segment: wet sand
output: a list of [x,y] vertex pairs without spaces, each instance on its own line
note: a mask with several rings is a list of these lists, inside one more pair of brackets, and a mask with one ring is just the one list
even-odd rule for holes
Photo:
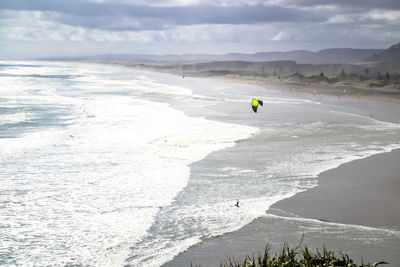
[[[347,227],[338,226],[334,223],[369,226],[373,227],[400,230],[400,149],[387,153],[377,154],[367,158],[346,163],[334,169],[327,171],[319,175],[319,186],[274,204],[267,212],[266,216],[259,218],[237,231],[220,236],[207,239],[181,253],[163,267],[199,265],[204,266],[217,266],[226,259],[234,257],[238,261],[243,260],[246,255],[260,254],[268,243],[275,251],[279,251],[283,243],[287,242],[291,247],[297,247],[302,237],[297,233],[304,231],[304,239],[302,244],[314,249],[320,249],[324,246],[337,252],[341,250],[360,263],[362,258],[365,262],[387,261],[392,264],[385,266],[398,266],[400,262],[400,249],[399,236],[376,247],[373,243],[373,239],[379,238],[382,233],[374,234],[377,230],[353,226]],[[366,247],[360,239],[360,236],[370,240]],[[298,218],[307,218],[314,219],[309,221]],[[390,230],[383,235],[391,235]],[[344,233],[338,234],[338,229]],[[306,229],[315,229],[312,231]]]
[[[390,152],[374,155],[367,158],[350,162],[320,174],[318,178],[319,186],[276,203],[266,212],[266,216],[259,218],[237,231],[216,237],[211,237],[181,253],[163,266],[187,266],[191,264],[203,266],[217,266],[229,257],[241,260],[247,255],[256,254],[263,251],[267,243],[277,251],[285,241],[293,246],[297,246],[301,238],[298,233],[305,229],[315,229],[315,231],[307,230],[302,245],[320,249],[324,246],[335,251],[341,250],[360,262],[362,257],[364,262],[385,260],[390,262],[390,266],[398,266],[400,262],[400,240],[398,234],[400,226],[400,149]],[[398,98],[392,98],[385,95],[362,96],[363,107],[359,108],[358,112],[373,110],[375,118],[385,121],[400,123],[400,103]],[[356,94],[347,95],[339,103],[334,95],[342,90],[341,87],[332,93],[330,86],[325,86],[325,94],[320,90],[321,100],[337,105],[353,105],[359,102],[359,98]],[[294,93],[298,96],[308,98],[313,97],[306,91],[308,86],[291,84],[289,89],[288,83],[278,83],[274,82],[264,87],[273,90],[280,90],[285,93]],[[377,248],[373,245],[375,238],[379,239],[381,233],[374,236],[375,231],[383,231],[383,235],[388,235],[387,240]],[[343,224],[346,229],[339,235],[336,223]],[[384,229],[393,229],[396,233],[392,239],[390,230]],[[369,240],[360,241],[360,237],[364,237]],[[364,230],[357,226],[368,226]],[[247,82],[245,79],[233,82]],[[313,220],[307,221],[300,218],[308,218]],[[365,246],[365,241],[370,244]]]
[[282,211],[292,213],[301,217],[333,222],[367,226],[400,230],[400,150],[396,150],[388,153],[377,154],[364,159],[357,160],[343,164],[339,167],[335,169],[329,170],[319,175],[319,186],[300,193],[289,199],[283,200],[273,205],[270,212]]
[[320,83],[303,83],[285,78],[279,79],[276,77],[257,77],[235,76],[225,76],[223,77],[213,77],[217,79],[228,80],[231,82],[238,83],[255,84],[271,90],[277,90],[289,93],[300,93],[305,96],[312,95],[321,96],[321,95],[337,97],[348,97],[372,100],[382,102],[388,102],[400,104],[400,90],[392,86],[384,87],[366,87],[361,84],[350,84],[338,83],[334,84]]

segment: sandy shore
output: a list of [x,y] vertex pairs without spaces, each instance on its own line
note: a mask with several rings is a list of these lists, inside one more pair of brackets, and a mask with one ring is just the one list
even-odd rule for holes
[[[400,150],[395,150],[387,153],[378,154],[362,159],[347,163],[318,175],[319,185],[316,187],[274,204],[266,213],[265,217],[261,217],[237,231],[220,236],[209,238],[181,253],[165,266],[190,266],[190,263],[206,266],[217,266],[229,257],[233,257],[240,260],[246,255],[263,251],[267,243],[278,250],[285,241],[295,247],[301,238],[297,233],[306,231],[303,243],[311,248],[321,248],[325,246],[336,251],[340,249],[358,261],[389,261],[391,266],[398,266],[400,262],[400,239],[399,235],[400,223]],[[324,100],[334,104],[350,106],[360,102],[360,96],[364,105],[359,107],[357,112],[373,112],[375,118],[385,121],[400,123],[400,98],[390,94],[375,92],[375,97],[361,91],[353,91],[340,100],[337,96],[344,88],[330,85],[320,87],[318,92]],[[279,90],[285,93],[294,93],[298,96],[307,98],[314,97],[311,90],[312,86],[273,81],[267,84],[263,81],[251,81],[249,82],[273,90]],[[379,239],[380,235],[390,236],[383,244],[379,243],[379,248],[373,247],[374,239]],[[229,81],[249,83],[247,79],[234,79]],[[360,241],[360,236],[368,241]],[[312,219],[308,221],[300,218],[307,218]],[[396,232],[392,237],[392,229]],[[368,226],[363,228],[358,226]],[[338,228],[342,228],[338,233]]]
[[[357,261],[361,262],[361,258],[366,262],[387,261],[392,264],[385,266],[397,266],[400,262],[400,245],[398,237],[376,248],[372,243],[366,246],[359,239],[361,235],[371,239],[377,238],[374,234],[375,230],[367,228],[359,230],[357,226],[343,227],[334,223],[369,226],[379,228],[400,229],[400,164],[400,149],[390,152],[376,155],[344,164],[335,169],[324,172],[319,177],[319,186],[298,194],[291,198],[283,200],[273,205],[264,217],[259,218],[238,231],[207,239],[183,252],[163,266],[190,266],[190,263],[206,266],[218,266],[222,261],[233,257],[237,260],[242,260],[246,255],[257,254],[263,251],[267,243],[277,251],[285,241],[294,248],[300,242],[301,236],[294,234],[304,229],[305,233],[303,244],[311,248],[320,249],[324,246],[335,251],[341,250],[348,254]],[[305,221],[297,218],[308,218],[316,220]],[[344,231],[343,235],[337,233],[338,229]],[[310,231],[305,229],[315,229]]]
[[303,83],[285,78],[278,79],[277,77],[260,77],[238,76],[222,76],[220,77],[216,76],[215,78],[229,81],[239,83],[253,84],[261,86],[270,90],[277,90],[289,93],[299,93],[304,95],[302,96],[308,96],[313,95],[315,90],[315,95],[321,95],[339,97],[349,97],[359,99],[366,99],[374,101],[400,104],[400,90],[391,86],[385,87],[366,87],[361,84],[352,84],[338,83],[334,84],[320,83]]
[[[275,77],[269,77],[263,78],[236,76],[228,77],[207,77],[210,79],[215,79],[233,83],[246,84],[251,84],[269,91],[280,93],[285,97],[292,97],[305,99],[334,105],[350,107],[355,107],[354,112],[360,115],[367,115],[379,120],[389,122],[400,123],[400,90],[392,88],[367,88],[359,86],[355,87],[342,84],[308,84],[290,81],[283,79],[279,80]],[[263,95],[257,95],[258,98]]]
[[400,230],[400,150],[396,150],[388,153],[377,154],[364,159],[346,163],[335,169],[329,170],[319,175],[319,186],[304,192],[300,193],[289,199],[286,199],[274,204],[269,212],[275,212],[280,210],[294,214],[304,218],[310,218],[339,223],[359,225]]

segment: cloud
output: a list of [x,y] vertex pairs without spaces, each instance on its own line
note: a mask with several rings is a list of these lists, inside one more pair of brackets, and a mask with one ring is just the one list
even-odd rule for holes
[[[334,0],[330,1],[328,5],[321,5],[321,1],[311,0],[301,0],[297,1],[289,0],[254,0],[250,1],[238,0],[231,1],[223,0],[209,0],[205,1],[191,0],[165,0],[153,1],[151,5],[145,4],[143,0],[129,1],[122,0],[118,2],[107,0],[80,1],[74,0],[64,1],[58,0],[1,0],[0,9],[7,10],[41,11],[43,15],[43,19],[71,26],[103,30],[118,31],[163,30],[170,28],[188,25],[227,24],[232,25],[270,23],[278,22],[297,23],[350,23],[366,21],[368,19],[384,19],[393,21],[399,18],[398,11],[380,9],[364,10],[368,5],[375,6],[377,1],[359,0],[354,1]],[[399,1],[381,0],[387,6],[394,7],[400,6]],[[354,3],[350,6],[349,2]]]
[[280,31],[282,32],[280,32],[273,36],[271,40],[274,41],[279,41],[286,40],[290,39],[290,35],[286,32]]
[[[127,18],[138,21],[139,24],[132,26],[124,24],[119,26],[124,29],[132,28],[132,30],[149,29],[157,29],[179,25],[214,24],[249,24],[282,21],[304,21],[315,22],[322,21],[323,17],[316,13],[277,6],[252,5],[234,6],[217,6],[213,7],[201,5],[187,6],[159,7],[140,5],[133,5],[122,3],[97,2],[67,1],[41,0],[30,1],[16,0],[2,0],[1,9],[18,10],[43,11],[54,12],[59,14],[53,18],[61,23],[78,26],[95,28],[94,27],[104,28],[104,25],[114,24],[122,18]],[[117,31],[119,27],[113,27]]]
[[372,0],[330,0],[330,1],[312,0],[267,0],[266,3],[271,4],[278,4],[282,6],[310,7],[323,5],[323,4],[345,9],[345,8],[355,10],[353,9],[369,10],[367,9],[382,8],[392,10],[396,9],[400,9],[400,1],[396,0],[378,0],[380,1]]
[[[387,47],[400,40],[400,0],[356,0],[352,1],[344,0],[318,1],[313,0],[118,0],[0,0],[0,39],[3,51],[17,51],[17,47],[23,47],[23,43],[31,49],[57,52],[62,49],[50,49],[51,44],[58,47],[63,47],[63,53],[82,53],[80,47],[92,53],[139,51],[150,53],[173,53],[177,51],[189,53],[253,52],[275,50],[295,50],[302,49],[315,50],[333,47],[378,48]],[[19,53],[29,53],[28,49]]]
[[375,9],[373,10],[372,10],[366,14],[365,13],[365,18],[371,19],[374,20],[383,20],[388,22],[392,22],[399,23],[400,21],[400,10],[386,11],[387,10]]

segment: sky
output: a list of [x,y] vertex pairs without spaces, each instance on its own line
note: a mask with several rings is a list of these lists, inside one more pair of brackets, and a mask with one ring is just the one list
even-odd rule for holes
[[62,57],[107,54],[149,54],[156,55],[175,54],[213,54],[303,50],[316,51],[329,48],[387,48],[400,41],[400,0],[151,0],[0,0],[0,59],[23,58]]

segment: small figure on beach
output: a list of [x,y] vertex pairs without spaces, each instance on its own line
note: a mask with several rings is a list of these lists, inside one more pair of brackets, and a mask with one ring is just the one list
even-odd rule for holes
[[234,205],[237,207],[239,207],[239,200],[236,201],[238,202]]

